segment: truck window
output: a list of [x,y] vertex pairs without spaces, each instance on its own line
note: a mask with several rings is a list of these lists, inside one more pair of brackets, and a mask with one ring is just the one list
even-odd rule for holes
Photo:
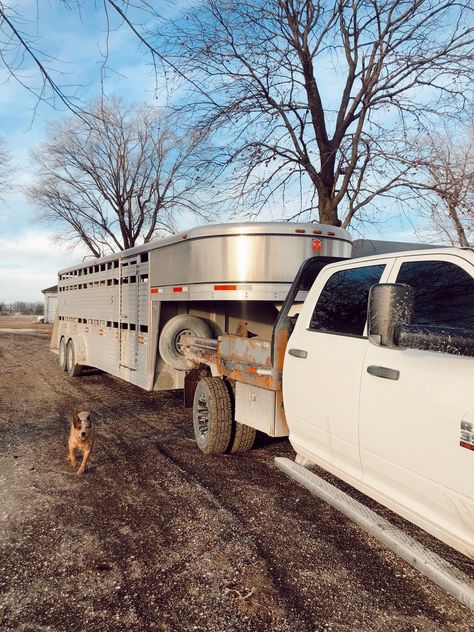
[[397,277],[397,282],[409,285],[413,288],[415,296],[415,310],[413,324],[435,326],[441,326],[474,330],[474,280],[467,272],[457,265],[443,261],[421,261],[403,263]]
[[363,336],[367,315],[367,304],[370,287],[380,281],[385,264],[342,270],[334,273],[327,281],[321,293],[314,309],[310,323],[310,330],[358,336]]

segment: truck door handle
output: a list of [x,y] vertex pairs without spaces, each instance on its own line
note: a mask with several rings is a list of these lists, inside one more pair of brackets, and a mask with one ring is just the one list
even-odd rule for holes
[[288,354],[298,358],[305,359],[307,358],[307,351],[299,349],[289,349]]
[[367,372],[371,375],[386,379],[397,380],[399,379],[400,371],[389,368],[380,366],[367,366]]

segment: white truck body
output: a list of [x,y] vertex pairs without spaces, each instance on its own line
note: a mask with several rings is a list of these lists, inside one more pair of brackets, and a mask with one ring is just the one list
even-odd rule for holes
[[[287,433],[301,465],[317,464],[470,557],[474,559],[474,307],[474,251],[444,248],[401,252],[341,261],[324,265],[322,261],[308,260],[301,268],[277,320],[271,340],[223,335],[217,340],[186,340],[185,353],[194,366],[208,365],[214,378],[234,382],[236,426],[250,426],[276,436]],[[202,391],[201,401],[195,402],[195,432],[199,447],[210,452],[204,438]],[[315,279],[296,319],[290,317],[291,296],[296,297],[308,279]],[[407,319],[386,330],[401,336],[400,341],[390,340],[373,326],[388,323],[394,314]],[[379,291],[408,298],[390,306],[368,300]]]
[[[401,253],[332,264],[322,270],[309,293],[287,345],[283,370],[283,398],[290,439],[300,462],[316,463],[462,552],[474,559],[474,357],[451,351],[416,348],[390,348],[372,344],[367,337],[366,309],[368,288],[375,283],[404,283],[415,286],[415,323],[452,334],[458,329],[474,337],[474,251],[461,249],[444,249]],[[306,352],[295,356],[295,349]],[[359,314],[355,320],[351,309]]]

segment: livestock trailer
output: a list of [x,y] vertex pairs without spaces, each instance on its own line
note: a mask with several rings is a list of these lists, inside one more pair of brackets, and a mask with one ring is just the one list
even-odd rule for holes
[[[343,229],[315,224],[259,222],[209,225],[184,232],[105,257],[86,261],[58,273],[58,307],[50,348],[59,354],[59,365],[72,376],[80,374],[83,366],[95,367],[148,390],[182,389],[187,365],[180,347],[180,340],[184,333],[208,338],[235,332],[244,325],[250,336],[270,337],[279,310],[302,262],[312,256],[345,258],[351,256],[352,245],[349,233]],[[306,294],[302,292],[297,300],[303,301]]]

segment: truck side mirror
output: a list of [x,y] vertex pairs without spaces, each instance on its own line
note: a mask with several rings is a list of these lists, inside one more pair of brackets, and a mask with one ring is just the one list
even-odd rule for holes
[[398,326],[412,323],[414,311],[414,291],[410,286],[402,284],[378,284],[371,287],[368,302],[368,338],[373,345],[393,348],[397,347],[395,340],[395,331]]

